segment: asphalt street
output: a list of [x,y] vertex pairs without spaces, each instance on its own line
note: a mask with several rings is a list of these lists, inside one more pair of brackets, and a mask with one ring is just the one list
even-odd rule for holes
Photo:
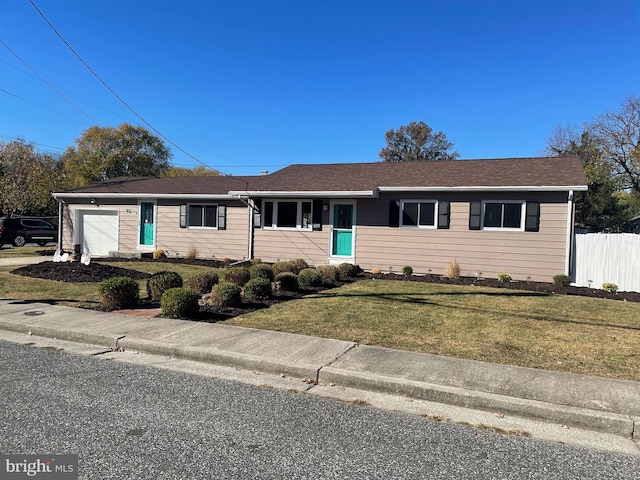
[[0,341],[0,453],[79,454],[80,478],[93,479],[299,479],[425,479],[636,479],[640,473],[639,458],[494,433],[395,412],[391,412],[242,383],[70,354]]

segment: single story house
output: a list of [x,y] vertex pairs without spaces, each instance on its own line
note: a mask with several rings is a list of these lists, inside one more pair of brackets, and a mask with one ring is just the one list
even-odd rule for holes
[[171,256],[182,256],[193,246],[201,258],[260,259],[267,262],[303,258],[311,265],[350,262],[369,270],[376,268],[397,273],[409,265],[416,274],[443,274],[449,262],[457,261],[463,275],[493,277],[503,271],[518,280],[550,281],[556,274],[570,274],[574,217],[574,192],[587,190],[587,182],[579,157],[550,157],[429,162],[324,164],[296,164],[266,175],[242,176],[141,178],[118,178],[53,195],[60,201],[60,249],[71,251],[75,248],[96,257],[128,252],[147,253],[162,248]]

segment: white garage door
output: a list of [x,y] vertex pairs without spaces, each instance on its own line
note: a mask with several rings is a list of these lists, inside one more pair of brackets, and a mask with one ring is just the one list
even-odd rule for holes
[[118,216],[117,211],[104,211],[96,212],[93,211],[89,212],[82,212],[80,221],[81,229],[81,237],[82,251],[93,256],[107,256],[109,252],[118,250]]

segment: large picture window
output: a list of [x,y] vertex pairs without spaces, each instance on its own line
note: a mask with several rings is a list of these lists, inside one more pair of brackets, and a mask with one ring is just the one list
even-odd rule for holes
[[263,202],[263,227],[268,228],[310,230],[312,229],[312,200],[269,200]]

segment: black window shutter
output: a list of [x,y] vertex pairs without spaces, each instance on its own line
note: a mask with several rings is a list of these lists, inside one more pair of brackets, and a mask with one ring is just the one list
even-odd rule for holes
[[180,228],[186,228],[187,226],[187,205],[185,204],[181,204],[180,207],[179,220],[179,224]]
[[389,227],[399,227],[400,213],[400,206],[398,201],[390,201],[389,210]]
[[470,202],[469,227],[470,230],[481,230],[481,218],[482,206],[481,202],[477,201]]
[[226,230],[226,206],[224,205],[218,205],[217,210],[217,228],[220,230]]
[[315,231],[322,231],[322,224],[323,204],[322,200],[317,199],[313,200],[312,213],[312,229]]
[[449,229],[450,225],[450,201],[438,201],[438,220],[437,229]]
[[540,206],[539,202],[535,201],[526,202],[525,231],[534,232],[538,232],[539,230],[540,210]]

